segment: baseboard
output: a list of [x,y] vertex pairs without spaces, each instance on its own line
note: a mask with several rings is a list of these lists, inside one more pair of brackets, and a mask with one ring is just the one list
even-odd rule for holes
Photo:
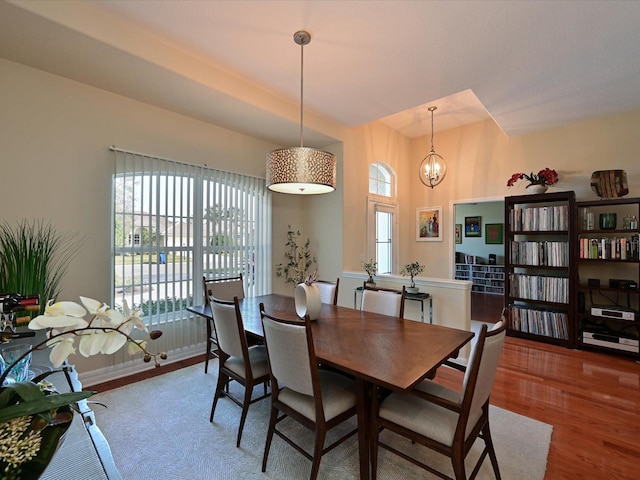
[[[86,372],[79,372],[79,378],[84,388],[108,382],[136,374],[156,368],[153,362],[145,363],[138,358],[116,366],[104,367],[99,369]],[[163,365],[167,365],[203,354],[203,345],[195,345],[176,352],[169,352],[167,361],[163,361]]]

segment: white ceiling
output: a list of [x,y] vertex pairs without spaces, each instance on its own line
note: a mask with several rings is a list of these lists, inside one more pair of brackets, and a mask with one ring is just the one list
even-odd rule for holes
[[[0,3],[0,56],[281,144],[297,143],[298,131],[291,127],[297,116],[290,111],[281,117],[266,113],[259,103],[271,97],[286,101],[294,111],[300,105],[300,47],[293,42],[293,33],[301,28],[312,33],[311,43],[304,48],[305,145],[318,146],[332,142],[332,133],[321,134],[306,127],[306,117],[316,115],[345,128],[379,120],[412,138],[430,133],[429,105],[438,106],[434,120],[436,132],[491,117],[509,137],[640,108],[640,1],[280,1],[102,0],[53,2],[10,0]],[[241,96],[219,87],[224,76],[251,93]],[[216,79],[210,83],[197,76],[207,71]],[[116,21],[118,30],[107,30]]]

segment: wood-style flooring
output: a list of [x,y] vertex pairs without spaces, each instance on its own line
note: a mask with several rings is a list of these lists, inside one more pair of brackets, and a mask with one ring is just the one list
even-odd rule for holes
[[[601,353],[574,350],[511,337],[507,337],[491,396],[491,404],[554,425],[545,480],[571,480],[575,479],[594,480],[637,480],[640,476],[640,364],[630,359]],[[499,317],[503,299],[499,296],[473,294],[472,299],[472,319],[493,322]],[[102,391],[203,361],[203,355],[190,360],[167,365],[124,379],[92,386],[91,390]],[[435,379],[452,387],[459,386],[461,379],[460,372],[441,367]]]

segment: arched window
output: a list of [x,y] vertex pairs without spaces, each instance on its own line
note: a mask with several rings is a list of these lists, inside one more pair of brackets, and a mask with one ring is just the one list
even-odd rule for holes
[[382,163],[372,163],[369,168],[369,193],[389,197],[395,197],[395,174],[391,168]]
[[[378,264],[378,274],[386,274],[397,273],[398,216],[398,209],[395,194],[396,176],[394,171],[388,166],[382,163],[372,163],[369,168],[368,227],[368,258],[375,258]],[[379,197],[388,197],[383,199]]]

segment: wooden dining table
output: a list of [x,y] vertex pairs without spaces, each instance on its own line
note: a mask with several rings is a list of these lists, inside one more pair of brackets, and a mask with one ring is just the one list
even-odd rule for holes
[[[360,479],[369,479],[371,447],[370,398],[376,386],[400,392],[407,392],[425,378],[431,375],[447,359],[457,356],[459,351],[473,336],[473,332],[402,319],[330,304],[323,304],[318,319],[312,322],[312,333],[316,357],[322,363],[349,374],[355,378],[358,398],[357,412],[360,472]],[[276,294],[241,299],[239,304],[246,333],[259,338],[264,338],[259,306],[262,302],[266,313],[282,318],[296,319],[294,298]],[[186,310],[210,319],[211,313],[208,306],[193,306]]]

